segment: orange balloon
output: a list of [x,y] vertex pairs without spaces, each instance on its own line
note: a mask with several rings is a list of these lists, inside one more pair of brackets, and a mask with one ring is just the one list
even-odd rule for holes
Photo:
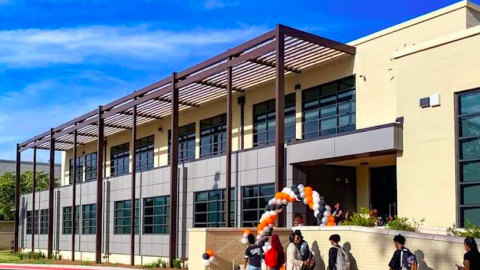
[[267,224],[272,224],[274,221],[275,220],[271,217],[270,217],[266,219]]
[[313,211],[313,203],[309,203],[310,210],[311,208]]
[[244,234],[250,234],[251,232],[251,230],[250,229],[246,229],[244,232]]
[[214,256],[214,254],[213,250],[207,250],[206,253],[209,254],[210,258],[212,256]]
[[304,191],[307,196],[310,195],[312,195],[313,191],[314,190],[310,187],[305,187]]
[[282,193],[278,192],[277,192],[275,196],[276,199],[281,199]]
[[334,223],[335,222],[335,218],[332,216],[329,217],[329,222],[333,222]]
[[309,197],[306,197],[306,200],[308,204],[312,204],[313,202],[313,198],[311,196],[307,196]]
[[297,200],[293,197],[289,197],[289,201],[291,202],[295,202]]

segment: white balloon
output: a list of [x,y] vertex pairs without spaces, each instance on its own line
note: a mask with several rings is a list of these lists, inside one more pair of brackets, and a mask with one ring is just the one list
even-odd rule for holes
[[320,223],[320,227],[325,227],[326,225],[322,223],[321,225]]
[[320,196],[318,192],[317,191],[313,191],[312,197],[316,198],[315,197],[321,198],[320,197]]
[[323,213],[323,216],[328,218],[329,217],[331,216],[331,212],[327,210]]
[[320,198],[318,197],[313,197],[313,201],[315,204],[319,204],[320,202]]
[[209,266],[210,265],[210,261],[208,260],[203,260],[203,265],[205,266]]
[[321,221],[322,221],[322,224],[326,224],[328,221],[328,217],[323,217]]
[[292,198],[296,198],[296,196],[294,192],[292,190],[289,195],[291,199]]
[[[320,212],[318,211],[318,209],[314,210],[314,216],[317,217]],[[315,208],[314,208],[315,209]]]
[[328,205],[325,206],[326,210],[331,211],[331,207]]
[[247,238],[248,236],[247,232],[246,234],[245,232],[243,235],[244,238]]
[[241,239],[242,244],[246,244],[244,245],[248,244],[248,239],[246,238],[242,238],[242,241]]
[[265,226],[263,230],[266,234],[267,233],[270,231],[270,227],[269,226]]
[[288,201],[284,199],[283,201],[282,199],[282,203],[285,205],[289,204],[288,203]]
[[320,206],[318,203],[314,203],[313,206],[313,210],[318,210]]
[[305,192],[301,192],[300,195],[301,198],[304,199],[306,195],[305,196]]
[[303,184],[300,184],[296,187],[300,189],[302,188],[303,190],[304,186]]
[[282,205],[282,200],[280,199],[276,199],[276,204],[278,205]]
[[275,210],[271,212],[274,212],[272,213],[272,217],[275,216],[279,215],[277,214],[279,213]]
[[263,235],[262,237],[259,233],[256,237],[257,241],[260,241],[263,237]]
[[280,208],[275,210],[277,213],[281,213],[283,210],[284,209]]
[[308,205],[307,199],[305,198],[304,197],[303,202],[305,205]]
[[265,232],[263,230],[259,232],[259,234],[261,237],[262,239],[265,235]]
[[305,191],[305,189],[303,188],[299,188],[299,192],[301,193]]
[[210,264],[211,263],[215,261],[215,256],[211,256],[209,259]]
[[266,246],[263,246],[262,248],[265,254],[268,250],[268,248]]
[[274,224],[269,224],[268,226],[271,228],[275,227],[274,226]]

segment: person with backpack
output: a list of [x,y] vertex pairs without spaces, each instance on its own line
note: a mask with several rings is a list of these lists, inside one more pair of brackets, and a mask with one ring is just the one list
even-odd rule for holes
[[472,237],[467,237],[464,241],[464,247],[466,252],[464,256],[463,266],[457,265],[458,270],[480,270],[480,255],[477,244],[474,238]]
[[341,239],[340,235],[336,234],[330,236],[329,240],[332,246],[329,251],[329,262],[327,270],[350,270],[350,261],[348,255],[344,249],[338,244],[341,240]]
[[289,237],[289,244],[287,248],[286,265],[286,270],[300,270],[303,265],[307,263],[303,261],[302,262],[299,251],[296,246],[295,242],[295,238],[296,236],[293,232]]
[[249,245],[245,252],[245,266],[249,265],[248,266],[247,270],[261,270],[262,260],[262,246],[260,245],[255,245],[255,238],[254,236],[251,232],[247,237],[249,244]]
[[266,252],[265,255],[265,264],[266,264],[268,268],[266,269],[271,270],[279,270],[284,265],[285,261],[285,255],[281,243],[277,234],[274,234],[271,238],[270,242],[271,246],[271,249]]
[[389,264],[390,270],[418,270],[418,265],[416,257],[409,249],[405,247],[406,240],[405,237],[400,234],[394,237],[394,243],[396,250],[393,255]]
[[312,252],[311,251],[308,244],[303,238],[303,236],[300,230],[296,230],[294,231],[295,237],[294,242],[298,249],[300,254],[301,259],[304,263],[301,269],[304,270],[312,270],[314,269],[316,264],[315,259]]

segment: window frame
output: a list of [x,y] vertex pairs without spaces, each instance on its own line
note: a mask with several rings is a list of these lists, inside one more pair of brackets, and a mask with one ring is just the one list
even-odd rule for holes
[[[139,139],[135,140],[135,167],[137,172],[145,171],[150,170],[154,168],[154,153],[155,135],[150,135]],[[142,154],[146,154],[146,159],[142,159]],[[143,162],[147,163],[142,166]]]
[[97,152],[91,152],[93,153],[86,154],[85,157],[85,182],[95,181],[97,178],[97,160],[98,156]]
[[[216,156],[222,155],[226,153],[226,114],[220,114],[200,121],[200,158]],[[213,124],[214,120],[221,117],[220,124]],[[209,142],[208,144],[204,144],[203,142],[205,138],[208,138]],[[204,149],[208,149],[208,152],[204,152]],[[208,132],[208,134],[203,135],[204,132]],[[216,130],[220,128],[220,131]]]
[[[195,122],[179,127],[178,142],[178,162],[183,163],[195,160],[196,158],[196,122]],[[171,128],[168,131],[168,163],[170,164],[171,157],[170,153],[171,141]],[[189,143],[193,143],[193,148],[189,148]],[[194,154],[190,157],[189,154]],[[193,139],[192,137],[193,134]]]
[[[87,235],[96,234],[96,209],[97,205],[95,203],[93,204],[88,204],[82,205],[82,213],[81,217],[82,217],[81,221],[82,231],[81,229],[82,235]],[[87,224],[87,222],[92,224],[85,225]],[[85,209],[88,208],[90,209]]]
[[40,212],[40,225],[39,234],[41,235],[48,234],[49,226],[48,222],[49,216],[49,210],[47,209],[41,209]]
[[[80,156],[76,158],[77,167],[76,176],[76,182],[79,183],[83,182],[84,174],[83,170],[84,166],[84,156]],[[70,185],[73,184],[73,158],[69,159],[69,183]]]
[[[117,145],[110,148],[110,176],[115,177],[113,176],[118,176],[125,175],[129,173],[130,153],[130,144],[129,142]],[[122,162],[122,164],[119,164],[120,159]],[[119,170],[120,167],[123,170]]]
[[[216,189],[212,190],[207,190],[195,192],[193,194],[193,228],[219,227],[226,227],[226,218],[225,214],[226,200],[226,189]],[[231,216],[231,220],[230,227],[234,227],[236,223],[235,210],[235,196],[231,196],[230,200],[231,204],[230,203],[231,208],[230,210]],[[217,226],[208,226],[213,224],[208,218],[210,214],[215,214],[220,215],[220,221],[213,223]],[[210,193],[214,192],[220,192],[220,200],[210,200]],[[207,200],[203,201],[197,201],[197,195],[202,193],[207,193]],[[220,209],[210,211],[208,206],[212,203],[220,204]],[[202,204],[206,204],[206,211],[196,212],[196,206]],[[206,215],[205,220],[207,221],[203,222],[197,221],[197,215]],[[231,188],[231,195],[235,195],[235,188]],[[200,226],[205,225],[207,226]]]
[[[29,211],[27,211],[27,220],[26,233],[27,235],[31,235],[32,233],[33,219],[33,215],[32,217],[33,211],[31,210]],[[38,235],[39,233],[39,209],[35,210],[35,216],[37,220],[37,222],[35,222],[35,232],[34,234]]]
[[[162,235],[169,234],[170,230],[170,195],[161,195],[163,196],[158,196],[143,198],[143,221],[142,228],[143,226],[142,234],[155,235]],[[156,212],[157,208],[163,208],[163,214],[157,214]],[[164,219],[166,221],[163,223],[157,223],[156,218]],[[152,205],[147,204],[147,200],[152,200]],[[157,199],[159,199],[163,202],[161,204],[157,204]],[[148,209],[152,209],[151,214],[147,214]],[[153,222],[147,222],[147,219],[151,219]],[[157,225],[159,229],[156,231]],[[150,229],[146,228],[152,228]]]
[[[131,203],[131,200],[124,200],[120,201],[115,201],[114,204],[114,234],[119,235],[131,234],[130,229],[131,223],[130,225],[131,216],[130,214],[126,215],[124,214],[127,212],[131,211],[131,206],[127,208],[124,203]],[[139,230],[140,210],[140,203],[139,199],[135,199],[135,234],[139,234]],[[128,222],[126,226],[125,224],[119,225],[117,224],[117,220],[122,220],[124,224],[126,219]],[[116,207],[120,204],[123,204],[123,208],[120,209]],[[123,215],[121,217],[117,215],[121,211],[123,211]],[[122,231],[120,232],[118,231],[121,227]]]
[[[72,233],[72,229],[71,218],[73,210],[72,206],[66,206],[62,208],[62,234],[66,235]],[[75,234],[79,236],[80,228],[80,209],[79,205],[76,205],[76,219],[75,217],[76,229]],[[67,210],[68,208],[70,212],[68,213],[64,210]],[[66,225],[69,224],[69,226]]]
[[[242,211],[241,226],[244,227],[255,227],[262,214],[265,210],[265,206],[260,206],[260,200],[265,198],[267,202],[275,196],[275,183],[270,184],[262,184],[256,185],[242,186],[242,194],[241,207]],[[257,202],[257,208],[245,208],[245,200],[251,200],[256,198]],[[250,197],[245,196],[245,190],[248,188],[257,188],[258,195]],[[256,211],[257,218],[253,220],[249,220],[245,221],[244,214],[247,212],[253,212]],[[260,196],[260,188],[269,188],[274,190],[271,195],[269,194]]]

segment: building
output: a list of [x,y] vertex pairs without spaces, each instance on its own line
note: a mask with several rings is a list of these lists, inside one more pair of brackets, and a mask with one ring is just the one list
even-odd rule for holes
[[[6,172],[9,172],[14,173],[16,169],[16,161],[14,160],[4,160],[0,159],[0,175],[1,175]],[[32,171],[33,169],[33,162],[23,161],[21,164],[21,171],[22,173],[26,171]],[[47,173],[49,173],[49,163],[39,162],[36,163],[37,171],[43,171]],[[61,175],[61,165],[59,164],[55,164],[55,177],[60,177]]]
[[[280,25],[276,29],[193,67],[189,68],[88,113],[19,145],[19,153],[30,148],[48,149],[64,152],[62,163],[62,187],[39,193],[37,230],[32,223],[32,194],[19,198],[18,247],[29,251],[35,229],[35,248],[51,251],[58,250],[68,259],[73,246],[77,258],[101,261],[145,263],[159,257],[187,257],[201,254],[187,254],[188,229],[193,227],[252,226],[257,223],[267,201],[282,187],[302,183],[312,186],[331,203],[340,202],[346,211],[355,211],[361,207],[377,208],[381,215],[392,215],[425,220],[425,227],[463,226],[466,220],[480,224],[480,178],[480,136],[477,119],[480,112],[480,7],[467,0],[345,44]],[[278,226],[291,226],[294,213],[305,213],[307,224],[314,225],[315,220],[302,204],[289,205]],[[130,211],[133,200],[139,211]],[[73,216],[78,216],[78,222],[73,222]]]

